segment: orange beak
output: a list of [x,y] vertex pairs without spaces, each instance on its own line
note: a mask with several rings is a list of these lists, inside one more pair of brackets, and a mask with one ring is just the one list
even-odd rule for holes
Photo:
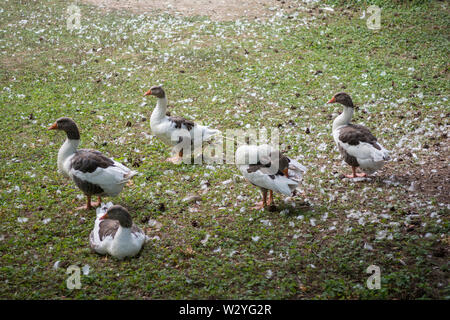
[[145,92],[144,96],[152,95],[151,94],[151,89],[149,90],[146,92]]
[[55,121],[55,123],[51,125],[48,129],[49,130],[54,130],[58,129],[57,123]]
[[282,171],[285,176],[289,178],[288,169],[287,167],[286,169]]
[[330,104],[331,103],[335,103],[336,101],[335,97],[334,96],[326,103]]
[[107,213],[101,217],[100,217],[99,221],[100,220],[108,219],[109,218]]

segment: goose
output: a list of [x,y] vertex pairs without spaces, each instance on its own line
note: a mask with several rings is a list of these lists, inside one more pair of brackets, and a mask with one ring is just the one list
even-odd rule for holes
[[[339,103],[344,106],[344,110],[333,122],[332,131],[335,142],[346,163],[352,167],[352,175],[344,175],[348,178],[364,177],[380,169],[386,161],[390,160],[389,151],[379,144],[376,137],[371,133],[369,129],[364,126],[350,123],[352,117],[354,112],[354,105],[350,96],[344,92],[339,92],[332,97],[327,103]],[[355,172],[358,166],[365,172],[361,173]]]
[[[201,146],[203,141],[208,141],[211,137],[220,133],[220,131],[216,129],[212,129],[206,126],[202,126],[184,118],[176,116],[170,116],[166,115],[167,107],[167,98],[162,86],[152,86],[143,96],[155,96],[157,99],[157,103],[155,108],[152,113],[150,120],[150,124],[152,133],[168,145],[175,146],[183,141],[183,137],[188,135],[192,145]],[[183,155],[183,148],[172,157],[165,160],[176,164],[181,162]],[[193,140],[201,137],[201,141],[195,141],[195,145]]]
[[[276,149],[266,144],[260,145],[243,145],[238,148],[235,155],[236,165],[246,180],[252,184],[260,188],[262,193],[262,201],[258,203],[253,209],[262,209],[273,204],[273,191],[287,195],[291,195],[303,178],[303,175],[308,169],[293,159],[286,156]],[[269,191],[269,197],[266,196]]]
[[133,223],[132,219],[127,209],[120,205],[114,205],[110,202],[105,205],[104,204],[96,210],[97,217],[94,224],[94,227],[90,234],[89,239],[91,249],[96,252],[103,255],[107,253],[120,260],[126,257],[132,257],[139,253],[146,239],[145,233]]
[[[101,196],[116,196],[120,193],[124,186],[137,172],[129,169],[120,163],[109,158],[98,151],[89,149],[77,149],[80,142],[80,136],[78,128],[75,122],[71,118],[65,117],[61,117],[48,128],[50,130],[61,130],[66,132],[67,136],[66,140],[59,150],[58,154],[57,163],[58,170],[66,176],[71,178],[77,186],[87,197],[87,205],[76,209],[85,209],[89,210],[101,204]],[[96,194],[98,197],[98,203],[91,203],[91,197]]]

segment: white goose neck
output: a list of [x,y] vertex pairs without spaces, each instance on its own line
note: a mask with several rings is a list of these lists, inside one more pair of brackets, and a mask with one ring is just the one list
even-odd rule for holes
[[131,235],[131,228],[125,228],[120,225],[119,226],[119,227],[114,238],[115,241],[120,242],[126,242],[130,239]]
[[344,106],[344,110],[333,122],[333,131],[340,127],[344,125],[348,125],[350,122],[352,118],[354,112],[354,108]]
[[80,140],[68,139],[67,138],[59,150],[58,155],[58,169],[63,172],[67,173],[64,167],[65,160],[70,156],[74,154],[77,150]]
[[158,98],[156,106],[151,116],[151,121],[154,120],[158,120],[163,118],[164,116],[165,118],[167,107],[167,98],[165,97],[163,98]]

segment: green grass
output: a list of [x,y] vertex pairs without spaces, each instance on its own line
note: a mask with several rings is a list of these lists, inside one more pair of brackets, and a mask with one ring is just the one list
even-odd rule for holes
[[[446,2],[432,1],[425,10],[420,5],[382,9],[382,28],[376,32],[368,29],[358,10],[335,8],[335,12],[299,9],[268,21],[213,22],[204,17],[176,18],[168,15],[140,16],[125,12],[106,12],[80,3],[82,29],[70,32],[66,27],[66,2],[51,0],[38,2],[11,1],[0,4],[0,139],[0,237],[0,298],[5,299],[264,299],[448,299],[448,189],[449,64],[449,10]],[[281,148],[309,168],[302,186],[306,196],[296,196],[297,207],[284,205],[282,196],[274,198],[286,211],[254,211],[250,209],[259,198],[258,189],[236,178],[239,174],[234,165],[174,165],[164,162],[171,148],[145,136],[150,133],[149,118],[156,100],[142,96],[151,85],[163,83],[173,112],[219,129],[278,127],[281,133]],[[160,237],[148,242],[137,258],[120,262],[110,258],[106,261],[89,250],[88,239],[96,214],[73,209],[85,202],[79,190],[56,170],[56,156],[65,136],[45,129],[60,116],[71,116],[81,128],[82,147],[95,148],[128,164],[142,161],[132,187],[127,187],[117,198],[107,199],[128,208],[137,224],[145,228],[149,237]],[[368,125],[387,149],[392,150],[393,158],[370,182],[349,182],[339,176],[350,169],[342,164],[331,135],[331,121],[342,108],[324,103],[341,89],[347,91],[359,107],[354,120]],[[81,277],[82,290],[67,290],[65,269],[70,265],[90,265],[90,274]],[[381,268],[381,290],[368,290],[366,267],[374,264]],[[181,200],[193,192],[203,197],[196,207]],[[160,230],[147,224],[149,218],[162,223]],[[407,191],[415,178],[421,187],[414,191]],[[200,188],[202,179],[210,182],[206,193]],[[62,261],[58,270],[52,268],[56,261]],[[232,178],[234,183],[221,184]]]

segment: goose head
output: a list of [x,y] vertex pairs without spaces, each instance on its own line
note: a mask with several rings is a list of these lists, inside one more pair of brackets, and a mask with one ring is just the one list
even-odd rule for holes
[[351,98],[347,93],[343,92],[340,92],[336,94],[327,102],[328,104],[333,103],[339,103],[347,107],[354,108],[354,106]]
[[163,86],[153,86],[143,95],[145,96],[152,95],[160,99],[165,97],[165,93],[162,87]]
[[66,117],[62,117],[58,119],[47,129],[52,130],[61,130],[66,132],[68,139],[73,140],[79,140],[80,136],[78,128],[75,122],[75,121],[70,118]]
[[100,220],[109,219],[113,220],[117,220],[122,227],[125,228],[131,228],[132,226],[132,219],[127,209],[123,207],[120,205],[114,205],[109,208],[105,214],[101,217],[100,216]]

